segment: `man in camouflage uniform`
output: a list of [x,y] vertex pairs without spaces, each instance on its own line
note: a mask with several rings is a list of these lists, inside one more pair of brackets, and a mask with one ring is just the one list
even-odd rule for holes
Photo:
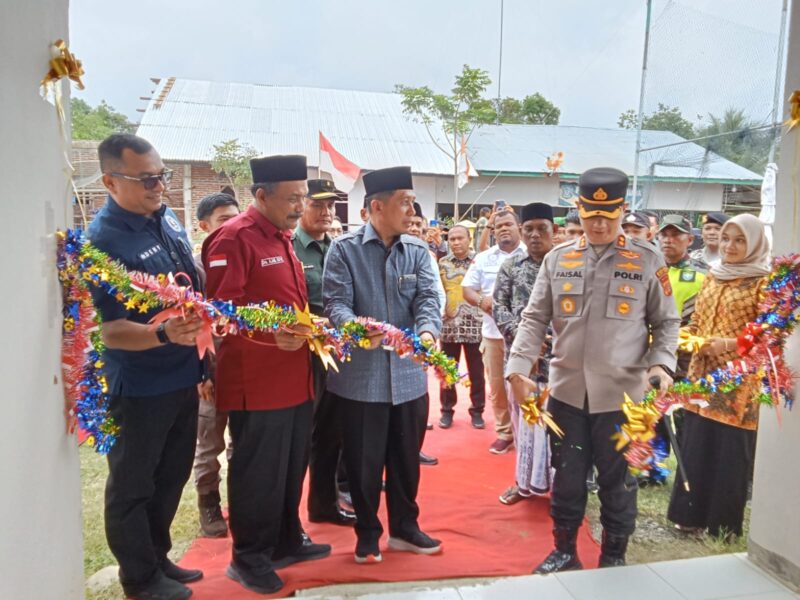
[[576,550],[577,534],[584,517],[587,498],[586,474],[592,464],[597,468],[603,530],[600,567],[624,565],[628,539],[635,527],[637,487],[623,454],[615,449],[614,434],[627,419],[620,408],[625,394],[639,401],[648,389],[650,377],[659,377],[662,389],[672,384],[679,321],[664,260],[652,244],[626,238],[620,226],[628,185],[627,175],[615,169],[604,168],[587,170],[580,178],[578,207],[585,234],[577,240],[559,246],[546,255],[517,332],[505,372],[516,397],[527,397],[537,386],[528,377],[541,352],[550,324],[553,329],[553,353],[549,373],[551,393],[548,408],[565,437],[550,436],[555,472],[551,501],[555,548],[534,572],[545,573],[582,568]]

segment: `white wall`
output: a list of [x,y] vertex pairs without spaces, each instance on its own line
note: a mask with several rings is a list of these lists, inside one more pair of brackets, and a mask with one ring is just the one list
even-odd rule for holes
[[646,194],[644,207],[657,210],[695,211],[704,212],[721,210],[723,202],[723,184],[717,184],[675,183],[661,182],[655,182],[649,188]]
[[[795,389],[795,408],[790,412],[784,410],[782,426],[778,425],[774,410],[761,409],[756,458],[749,550],[751,557],[795,586],[800,588],[800,520],[797,513],[800,494],[800,470],[797,465],[797,459],[800,454],[800,389]],[[776,221],[774,230],[775,254],[800,251],[800,230],[796,218],[800,207],[796,204],[800,190],[795,188],[800,148],[800,128],[783,136],[781,145],[777,191]],[[800,89],[800,2],[793,0],[785,89],[787,97],[794,90]],[[791,352],[787,352],[788,364],[800,373],[800,335],[796,333],[791,341]]]
[[[560,193],[558,176],[550,177],[501,177],[496,178],[485,176],[473,178],[459,191],[459,203],[463,211],[476,200],[478,205],[491,205],[496,199],[502,199],[514,206],[523,206],[532,202],[545,202],[557,207]],[[703,212],[721,210],[723,198],[723,184],[701,184],[657,182],[648,187],[645,207],[661,210],[692,211]],[[454,195],[452,177],[440,176],[415,175],[413,179],[416,193],[424,214],[429,218],[436,214],[435,208],[437,204],[452,205]],[[363,203],[364,189],[360,178],[349,196],[349,219],[351,223],[360,223],[359,211]],[[473,210],[473,221],[478,211]]]
[[60,329],[59,288],[56,275],[54,230],[69,222],[68,192],[55,109],[39,97],[39,83],[47,69],[50,42],[68,37],[68,0],[0,1],[0,54],[2,58],[2,84],[0,88],[0,163],[3,169],[3,213],[5,221],[0,269],[3,342],[0,346],[0,381],[2,385],[2,414],[0,431],[0,513],[3,522],[0,537],[0,598],[41,600],[83,598],[83,583],[79,466],[75,439],[65,436],[60,366]]

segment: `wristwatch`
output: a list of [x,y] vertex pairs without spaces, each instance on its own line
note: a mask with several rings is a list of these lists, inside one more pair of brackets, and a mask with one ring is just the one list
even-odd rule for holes
[[156,329],[155,331],[158,341],[162,344],[166,344],[171,342],[166,332],[166,322],[162,322]]

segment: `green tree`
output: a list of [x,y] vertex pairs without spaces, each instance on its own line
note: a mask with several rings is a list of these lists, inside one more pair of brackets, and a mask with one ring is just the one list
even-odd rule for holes
[[457,222],[459,217],[458,202],[458,162],[462,137],[468,139],[475,128],[496,121],[496,110],[491,101],[484,98],[484,94],[491,81],[487,71],[464,65],[461,73],[455,77],[455,84],[449,95],[434,93],[428,86],[416,87],[397,85],[395,89],[402,97],[402,103],[405,114],[415,121],[424,124],[429,135],[435,146],[452,160],[454,179],[454,218]]
[[519,124],[523,123],[523,107],[522,103],[519,99],[511,97],[506,97],[500,101],[497,113],[496,121],[507,124]]
[[114,133],[132,133],[135,129],[135,125],[131,124],[125,115],[115,111],[113,107],[107,104],[104,100],[96,107],[92,107],[82,99],[72,97],[71,102],[72,138],[76,140],[102,140]]
[[213,145],[214,155],[211,161],[211,168],[219,174],[225,176],[230,184],[234,189],[238,186],[249,184],[252,180],[249,163],[250,159],[255,158],[258,154],[254,148],[239,143],[238,139],[233,139],[222,142],[218,145]]
[[523,122],[529,124],[557,125],[560,118],[560,109],[538,92],[531,95],[526,96],[522,102],[522,111]]
[[763,173],[766,166],[774,134],[771,129],[752,130],[760,125],[748,117],[742,109],[729,108],[720,116],[708,114],[708,124],[698,129],[698,137],[705,137],[714,136],[698,142],[711,151],[731,161],[757,173]]
[[[692,139],[695,135],[694,127],[692,123],[684,117],[678,107],[673,107],[659,103],[656,111],[648,115],[643,116],[642,129],[651,130],[670,131],[686,139]],[[621,114],[618,120],[618,126],[627,129],[636,129],[638,112],[633,109],[629,109]]]
[[539,93],[526,96],[523,100],[511,97],[507,97],[501,100],[498,109],[496,101],[496,114],[495,121],[507,124],[531,124],[558,125],[561,110]]

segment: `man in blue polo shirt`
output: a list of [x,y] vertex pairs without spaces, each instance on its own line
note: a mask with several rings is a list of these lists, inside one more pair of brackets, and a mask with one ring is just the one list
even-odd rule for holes
[[[100,289],[93,293],[95,305],[103,319],[102,336],[106,349],[103,356],[110,397],[110,413],[121,428],[120,436],[108,455],[109,474],[105,497],[105,526],[108,545],[119,564],[119,578],[127,598],[177,600],[190,597],[192,591],[183,584],[202,578],[202,571],[178,568],[166,556],[171,547],[170,527],[192,467],[198,421],[198,385],[203,371],[194,342],[202,324],[195,318],[171,318],[153,331],[147,324],[159,309],[143,313],[126,309],[125,305]],[[153,274],[180,273],[179,282],[200,287],[188,239],[173,212],[161,200],[172,175],[148,141],[130,134],[114,134],[101,143],[98,150],[103,182],[110,196],[89,228],[88,235],[93,244],[129,269]]]

